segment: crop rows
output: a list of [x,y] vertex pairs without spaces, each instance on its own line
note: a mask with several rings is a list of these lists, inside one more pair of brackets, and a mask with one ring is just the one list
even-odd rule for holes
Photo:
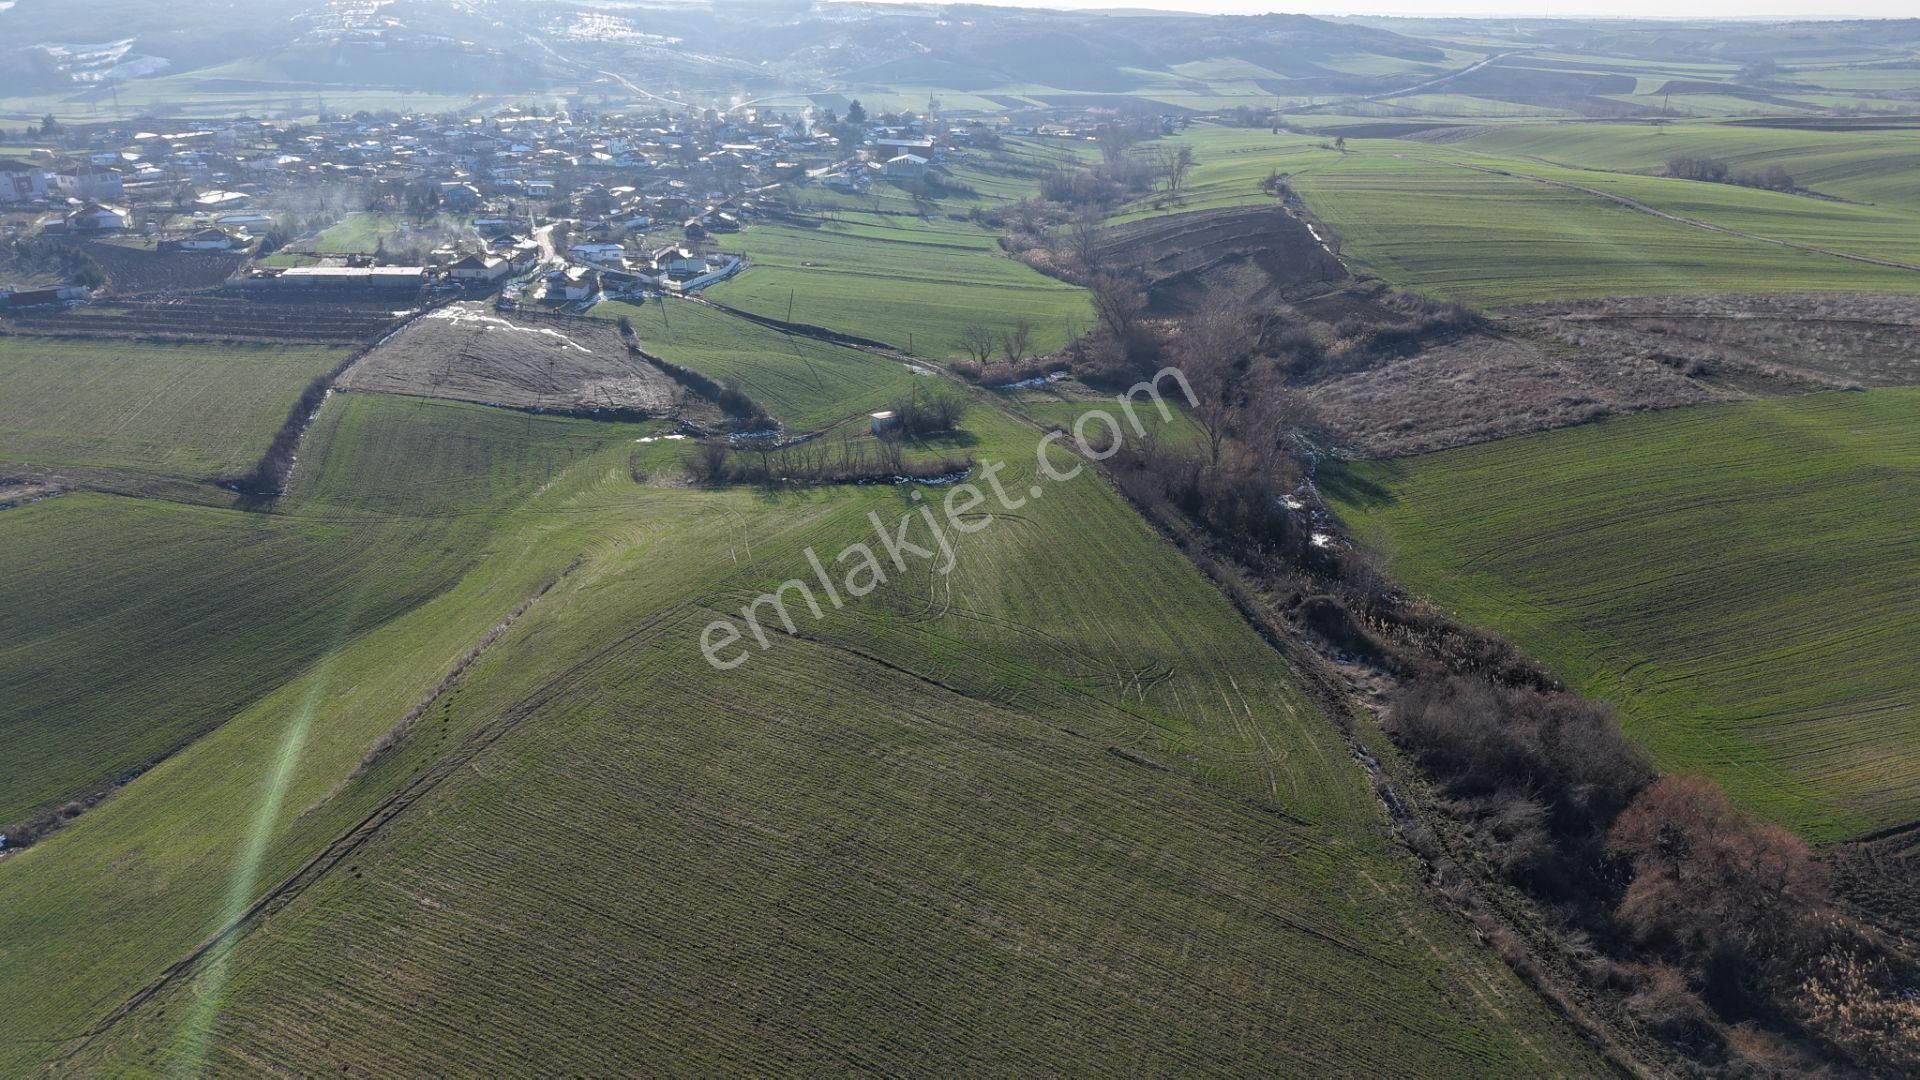
[[1473,150],[1474,143],[1352,138],[1343,153],[1321,138],[1201,128],[1179,137],[1193,146],[1198,160],[1182,209],[1271,202],[1260,186],[1271,173],[1282,172],[1318,218],[1333,229],[1350,268],[1372,272],[1399,286],[1483,305],[1582,297],[1768,290],[1920,290],[1920,272],[1820,255],[1661,217],[1577,188],[1587,187],[1710,226],[1895,261],[1919,262],[1920,207],[1843,204],[1719,184],[1564,168],[1530,158],[1494,156]]
[[346,355],[342,348],[310,344],[247,344],[11,335],[0,337],[0,468],[37,474],[97,469],[199,481],[246,467],[257,458],[309,380],[333,370]]
[[395,321],[393,310],[329,304],[254,304],[222,296],[165,302],[129,302],[106,309],[83,308],[62,312],[25,315],[16,320],[22,331],[45,334],[127,337],[160,337],[217,340],[306,341],[337,344],[360,344],[371,340]]
[[1032,323],[1034,348],[1043,351],[1059,348],[1092,324],[1091,311],[1084,290],[1046,277],[999,251],[992,233],[968,223],[848,210],[816,225],[757,224],[740,233],[739,241],[755,268],[710,290],[714,300],[764,316],[830,328],[934,357],[961,356],[961,328],[981,321],[999,329],[1022,317]]
[[[579,492],[543,520],[590,520],[607,539],[417,726],[363,783],[408,777],[496,717],[531,708],[491,744],[242,938],[221,980],[182,978],[84,1047],[73,1068],[182,1068],[608,1071],[635,1060],[670,1060],[692,1069],[1016,1070],[1077,1065],[1155,1071],[1345,1071],[1367,1062],[1438,1074],[1593,1068],[1577,1041],[1458,925],[1423,910],[1346,750],[1263,644],[1204,582],[1090,475],[964,539],[954,576],[912,571],[802,630],[729,674],[709,669],[696,646],[701,626],[806,565],[799,552],[873,539],[864,512],[905,513],[903,492],[870,488],[780,495],[635,488],[621,476]],[[1027,430],[983,413],[975,429],[1018,490],[1032,480]],[[223,985],[216,1022],[199,1029],[199,994]]]
[[1503,632],[1585,691],[1618,703],[1627,728],[1667,771],[1708,771],[1738,800],[1821,841],[1851,836],[1920,817],[1920,682],[1910,661],[1920,638],[1920,464],[1910,433],[1917,392],[1888,389],[1662,413],[1352,469],[1330,479],[1348,522],[1361,535],[1379,526],[1392,541],[1397,573],[1460,615]]

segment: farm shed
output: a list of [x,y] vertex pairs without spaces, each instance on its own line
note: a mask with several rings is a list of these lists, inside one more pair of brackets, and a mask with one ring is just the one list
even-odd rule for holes
[[896,178],[919,178],[926,174],[929,163],[928,159],[915,154],[903,154],[886,161],[884,168],[884,175]]
[[230,250],[236,246],[238,241],[235,235],[219,228],[206,228],[194,232],[176,241],[176,246],[182,250],[221,251]]
[[277,289],[290,291],[309,290],[343,290],[406,293],[417,292],[425,283],[425,268],[419,266],[395,267],[291,267],[274,272],[260,273],[237,282],[241,287]]
[[506,258],[496,255],[474,253],[452,264],[449,270],[450,276],[457,281],[491,282],[500,280],[511,272],[512,266]]
[[68,230],[76,232],[102,232],[122,230],[128,226],[129,216],[127,211],[116,207],[94,204],[86,206],[67,215],[65,220]]

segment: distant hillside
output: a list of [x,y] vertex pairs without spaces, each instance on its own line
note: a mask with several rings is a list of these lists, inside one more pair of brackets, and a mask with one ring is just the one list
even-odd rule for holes
[[1235,60],[1277,78],[1333,80],[1322,89],[1369,89],[1375,82],[1320,66],[1329,57],[1363,55],[1411,65],[1444,63],[1444,51],[1388,30],[1293,15],[1246,17],[1125,16],[990,8],[784,4],[694,4],[610,9],[568,2],[480,6],[448,0],[400,0],[380,6],[337,6],[293,0],[220,0],[190,30],[177,27],[170,12],[125,0],[24,0],[0,16],[11,48],[0,53],[0,89],[26,93],[185,73],[428,90],[500,90],[572,87],[615,70],[653,85],[693,89],[783,82],[789,89],[817,89],[821,83],[875,83],[968,89],[1027,84],[1077,92],[1124,93],[1188,63]]

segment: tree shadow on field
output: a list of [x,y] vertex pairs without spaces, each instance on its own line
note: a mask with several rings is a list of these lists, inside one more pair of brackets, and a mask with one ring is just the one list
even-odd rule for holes
[[1327,501],[1352,505],[1367,509],[1372,509],[1393,504],[1397,500],[1391,490],[1371,478],[1360,475],[1347,463],[1329,462],[1320,469],[1315,479],[1318,487]]
[[908,439],[909,444],[918,449],[935,450],[943,450],[961,448],[970,448],[978,445],[980,441],[977,435],[961,428],[948,431],[913,436]]

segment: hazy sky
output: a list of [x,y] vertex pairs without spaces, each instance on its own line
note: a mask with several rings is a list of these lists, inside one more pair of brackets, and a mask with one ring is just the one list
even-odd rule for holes
[[1834,0],[1830,3],[1807,0],[1613,0],[1411,0],[1220,0],[987,0],[967,1],[1053,8],[1105,8],[1132,7],[1210,13],[1252,14],[1278,11],[1311,14],[1434,15],[1476,15],[1538,17],[1793,18],[1914,18],[1915,0]]

